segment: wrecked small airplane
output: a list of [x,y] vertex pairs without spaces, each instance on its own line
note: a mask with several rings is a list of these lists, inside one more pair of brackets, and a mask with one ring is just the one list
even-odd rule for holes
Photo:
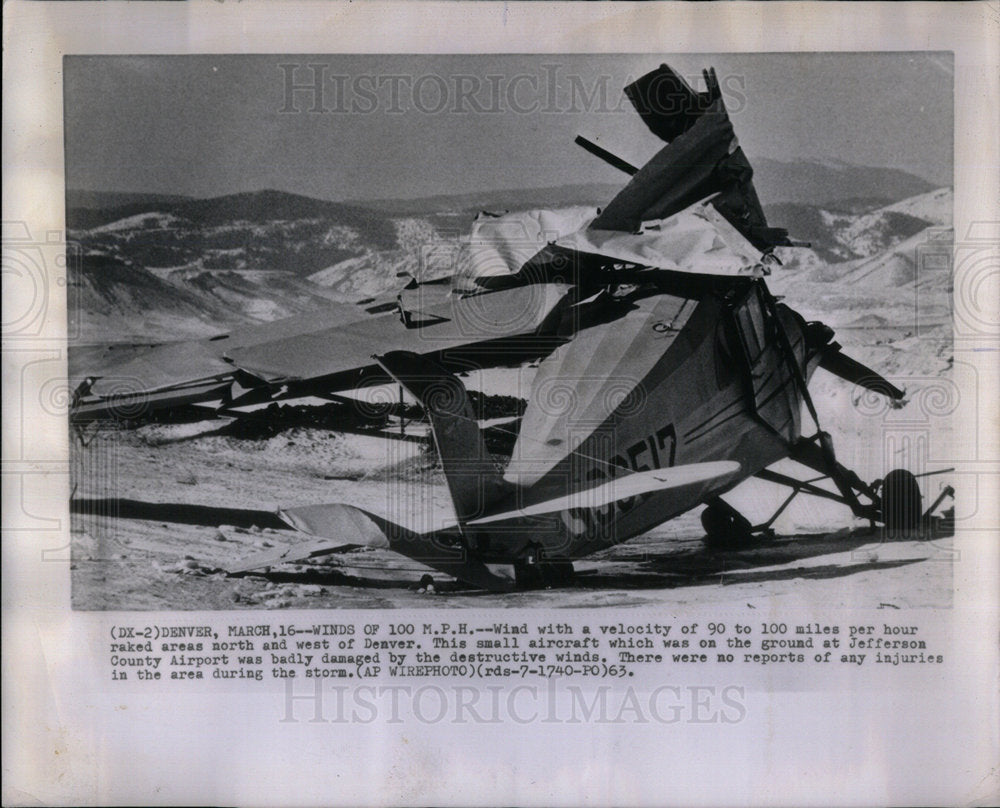
[[[393,300],[377,302],[359,313],[331,312],[245,328],[207,340],[148,348],[122,361],[104,356],[79,384],[70,419],[79,422],[109,414],[119,402],[115,379],[129,378],[149,410],[214,401],[214,412],[230,412],[242,405],[356,389],[367,379],[393,380],[418,400],[429,420],[455,513],[449,524],[427,526],[425,514],[379,515],[345,503],[297,507],[279,512],[288,525],[317,538],[232,565],[232,574],[358,547],[387,548],[472,585],[496,591],[568,581],[575,560],[634,537],[695,507],[706,505],[701,518],[709,542],[737,546],[766,531],[794,495],[805,493],[834,500],[892,533],[916,528],[941,501],[923,513],[915,476],[900,469],[869,485],[837,461],[829,435],[822,430],[807,384],[818,367],[898,403],[904,392],[842,352],[829,326],[806,320],[770,293],[766,283],[776,246],[794,246],[785,230],[768,226],[753,184],[751,167],[736,138],[713,70],[704,74],[706,90],[699,92],[665,64],[624,89],[646,126],[666,144],[640,169],[579,137],[584,148],[632,177],[602,211],[559,216],[542,212],[478,218],[468,245],[487,261],[470,262],[451,279],[451,287],[413,282]],[[510,461],[502,469],[488,450],[467,391],[453,370],[541,358]],[[720,497],[751,476],[790,487],[792,494],[767,524],[754,526]],[[768,468],[788,457],[821,475],[804,482]],[[803,408],[816,428],[808,438],[803,435]],[[816,484],[828,477],[836,493]]]
[[335,303],[317,311],[272,322],[244,326],[208,338],[151,345],[115,345],[70,351],[71,423],[134,417],[195,405],[208,413],[238,415],[242,407],[307,396],[326,396],[387,380],[370,354],[414,348],[452,369],[484,368],[547,355],[589,322],[616,317],[612,298],[600,292],[621,283],[614,269],[627,265],[702,274],[750,273],[771,259],[760,255],[777,244],[790,244],[785,231],[768,227],[752,184],[752,168],[738,146],[712,73],[708,92],[694,93],[681,77],[666,67],[636,81],[625,90],[651,130],[669,143],[640,171],[580,137],[576,141],[634,177],[603,211],[581,208],[568,212],[535,211],[498,217],[483,213],[460,253],[451,277],[412,279],[394,296],[351,304]]

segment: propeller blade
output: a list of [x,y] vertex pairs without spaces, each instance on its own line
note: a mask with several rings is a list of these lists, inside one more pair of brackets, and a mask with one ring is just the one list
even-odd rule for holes
[[901,401],[906,394],[872,369],[855,360],[843,353],[838,349],[824,354],[820,362],[820,367],[847,381],[888,397],[894,401]]

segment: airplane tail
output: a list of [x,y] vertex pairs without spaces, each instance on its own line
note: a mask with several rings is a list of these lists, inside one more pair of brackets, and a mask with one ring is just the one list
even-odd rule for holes
[[464,535],[464,526],[510,492],[512,485],[504,480],[482,437],[475,414],[464,386],[455,376],[431,360],[413,353],[400,351],[374,357],[380,366],[395,380],[415,396],[428,414],[458,520],[458,527],[420,532],[352,505],[330,504],[299,507],[279,511],[279,516],[294,529],[320,538],[248,559],[229,571],[239,572],[362,547],[388,549],[467,582],[495,591],[505,591],[513,586],[512,581],[494,573],[470,551],[470,543]]
[[513,490],[513,485],[504,480],[498,465],[486,445],[463,383],[447,370],[428,358],[411,352],[397,351],[374,357],[380,366],[395,380],[415,396],[430,418],[433,436],[441,461],[460,527],[486,512],[490,506],[502,499]]

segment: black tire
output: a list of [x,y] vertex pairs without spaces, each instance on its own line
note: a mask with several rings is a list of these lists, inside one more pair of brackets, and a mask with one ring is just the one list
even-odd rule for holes
[[882,485],[882,515],[887,535],[891,537],[899,536],[919,528],[921,520],[922,506],[920,489],[916,479],[912,473],[904,469],[896,469],[887,474]]
[[514,563],[515,585],[518,590],[529,590],[541,588],[543,584],[542,576],[537,563],[533,564],[529,564],[522,562]]
[[546,562],[540,561],[532,564],[521,562],[514,565],[516,586],[520,590],[567,586],[574,581],[574,569],[571,562]]
[[753,538],[750,523],[740,514],[723,502],[713,502],[708,504],[701,514],[701,522],[706,534],[705,539],[706,546],[716,549],[734,549],[751,543]]
[[561,587],[569,585],[573,583],[575,572],[572,562],[564,561],[549,561],[540,563],[542,578],[546,585],[556,587]]

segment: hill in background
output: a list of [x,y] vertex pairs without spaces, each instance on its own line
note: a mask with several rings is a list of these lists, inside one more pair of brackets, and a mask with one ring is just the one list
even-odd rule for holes
[[[506,189],[422,198],[335,202],[274,190],[240,193],[205,199],[162,195],[71,191],[67,193],[69,236],[82,246],[82,265],[74,272],[71,310],[85,340],[168,339],[215,333],[239,323],[265,321],[314,309],[331,300],[351,301],[399,288],[401,273],[420,276],[428,261],[447,262],[477,212],[605,205],[628,179],[617,185],[587,184],[527,189]],[[788,228],[794,239],[811,242],[812,249],[784,250],[779,253],[788,274],[822,283],[841,277],[907,279],[905,252],[931,229],[951,226],[951,193],[905,172],[832,163],[760,161],[755,176],[771,224]],[[866,273],[860,263],[876,261],[885,253],[894,271]],[[447,274],[448,267],[435,267],[437,274]]]

